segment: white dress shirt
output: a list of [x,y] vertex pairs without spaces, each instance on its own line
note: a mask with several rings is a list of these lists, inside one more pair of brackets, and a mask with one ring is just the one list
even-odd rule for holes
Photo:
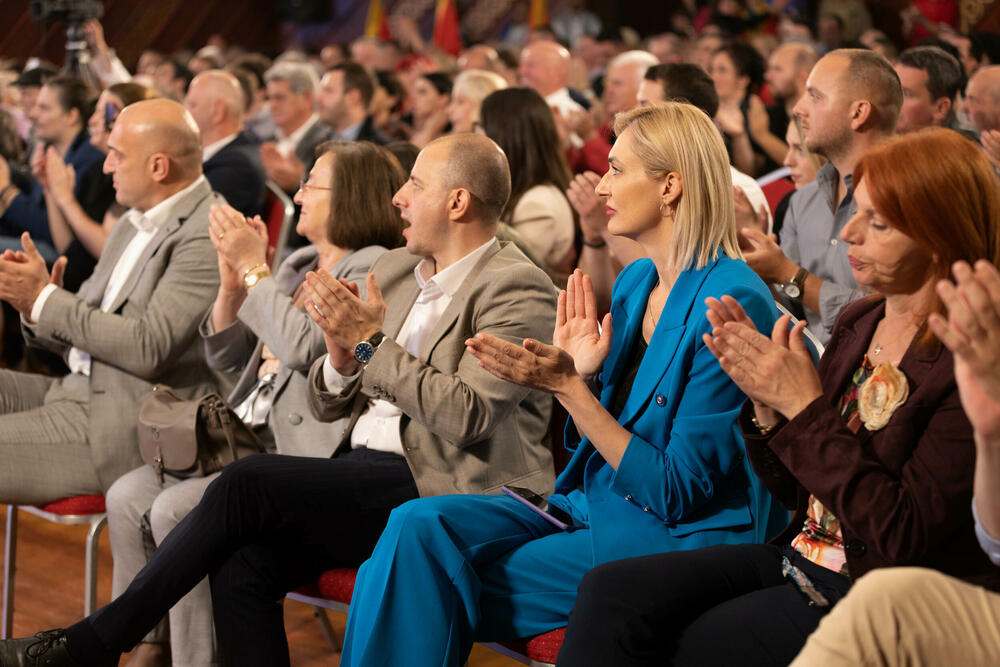
[[[127,220],[138,230],[117,260],[105,289],[100,306],[103,313],[108,311],[135,268],[135,264],[157,232],[171,217],[171,209],[180,200],[206,180],[203,174],[187,187],[163,200],[144,213],[130,208],[124,215],[120,223]],[[71,347],[67,357],[67,364],[71,372],[90,376],[91,355],[76,347]],[[49,295],[58,288],[50,284],[45,286],[32,306],[31,315],[31,322],[25,322],[28,326],[38,321]]]
[[[497,240],[492,239],[450,266],[435,274],[433,258],[425,258],[414,269],[415,278],[421,290],[415,302],[395,339],[408,353],[416,357],[428,334],[434,327],[475,264]],[[392,403],[383,400],[369,399],[366,408],[354,426],[350,440],[352,448],[361,447],[403,455],[400,427],[402,411]],[[328,355],[324,367],[324,381],[329,392],[340,392],[364,370],[350,377],[342,376],[332,365]]]
[[283,157],[287,157],[293,154],[307,132],[319,121],[319,117],[317,113],[313,113],[301,126],[286,137],[280,128],[276,128],[277,148]]
[[202,162],[204,163],[208,161],[224,148],[235,140],[239,133],[234,133],[203,148],[203,157]]

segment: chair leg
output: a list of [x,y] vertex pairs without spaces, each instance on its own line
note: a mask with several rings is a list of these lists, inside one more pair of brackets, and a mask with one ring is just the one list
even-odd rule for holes
[[14,582],[16,554],[16,543],[18,519],[18,505],[7,505],[5,545],[2,621],[0,631],[0,639],[8,639],[12,637],[12,633],[14,606]]
[[99,520],[91,522],[86,542],[85,561],[85,588],[84,615],[89,617],[96,609],[97,586],[98,556],[98,549],[100,533],[107,522],[107,517],[105,513]]
[[321,632],[331,652],[339,653],[343,650],[336,632],[332,626],[325,609],[321,607],[313,605],[313,615],[320,624]]

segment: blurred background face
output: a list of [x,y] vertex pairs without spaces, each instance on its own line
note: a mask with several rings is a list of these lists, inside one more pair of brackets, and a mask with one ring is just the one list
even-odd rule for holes
[[665,92],[662,82],[645,79],[640,84],[637,94],[637,104],[640,106],[646,106],[664,101],[665,97]]
[[115,95],[106,90],[101,93],[94,111],[88,121],[88,129],[90,136],[90,143],[103,152],[107,153],[107,143],[111,128],[108,123],[108,109],[110,105],[113,110],[113,117],[117,117],[124,105]]
[[209,95],[208,87],[203,80],[198,80],[193,82],[185,99],[184,104],[187,109],[194,119],[203,135],[212,125],[212,101]]
[[631,109],[636,105],[636,98],[640,80],[643,73],[638,71],[644,67],[634,63],[627,63],[614,66],[608,69],[605,78],[605,86],[602,97],[607,113],[612,116],[617,113]]
[[424,120],[446,105],[448,101],[448,97],[439,93],[435,87],[427,79],[420,77],[415,81],[414,86],[413,113],[415,122]]
[[303,95],[297,95],[292,92],[288,82],[284,80],[275,80],[267,83],[268,104],[274,121],[277,126],[283,128],[291,124],[297,118],[304,114],[307,116],[311,109],[310,101]]
[[903,100],[897,124],[897,133],[909,132],[935,124],[935,110],[927,87],[928,75],[924,70],[903,65],[896,65],[895,69],[900,78],[903,94]]
[[30,116],[34,126],[36,136],[44,142],[56,142],[62,140],[74,129],[76,121],[76,115],[69,111],[64,110],[59,103],[57,89],[47,85],[41,88]]
[[448,106],[448,118],[452,125],[452,131],[456,133],[472,132],[475,124],[478,120],[479,102],[468,95],[463,86],[458,86],[453,89],[451,99]]
[[765,79],[770,87],[772,95],[786,101],[796,94],[795,80],[796,76],[796,70],[794,62],[795,56],[790,49],[779,49],[770,56],[765,74]]
[[733,102],[740,101],[744,97],[747,85],[747,78],[739,75],[733,62],[728,54],[720,52],[712,56],[709,73],[713,80],[720,101]]
[[795,122],[790,122],[785,137],[788,148],[783,164],[790,169],[790,177],[795,184],[796,189],[816,179],[817,168],[803,147],[801,138]]

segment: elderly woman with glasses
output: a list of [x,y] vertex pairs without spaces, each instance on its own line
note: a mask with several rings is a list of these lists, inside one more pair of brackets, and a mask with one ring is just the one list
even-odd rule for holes
[[[267,231],[259,217],[251,221],[229,206],[216,208],[211,213],[211,238],[217,250],[221,283],[216,301],[201,325],[209,365],[220,372],[240,372],[239,380],[227,400],[240,418],[280,454],[329,457],[345,425],[341,422],[325,423],[316,420],[306,406],[307,374],[312,362],[326,351],[323,334],[303,309],[306,272],[323,270],[338,278],[364,286],[367,273],[374,260],[388,249],[401,245],[402,222],[390,199],[405,179],[397,160],[387,150],[367,142],[329,142],[318,147],[319,156],[294,198],[302,209],[295,229],[312,244],[290,254],[272,278],[268,264]],[[162,489],[152,468],[146,465],[121,477],[108,491],[107,504],[114,566],[113,597],[123,591],[148,561],[146,532],[156,545],[193,509],[218,473],[201,478],[180,479],[166,474]],[[171,652],[175,664],[217,664],[210,589],[206,579],[189,592],[169,613],[169,624],[161,623],[140,644],[135,655],[143,665],[169,665]]]

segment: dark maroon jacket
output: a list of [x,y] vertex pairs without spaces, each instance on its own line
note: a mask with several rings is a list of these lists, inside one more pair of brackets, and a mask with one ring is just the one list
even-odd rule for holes
[[939,343],[928,346],[913,341],[898,366],[909,382],[909,396],[882,429],[872,432],[862,426],[856,435],[849,430],[837,407],[865,353],[885,308],[884,301],[863,300],[847,305],[840,314],[819,367],[824,393],[794,418],[762,436],[750,421],[752,405],[748,400],[740,416],[748,454],[756,472],[778,500],[794,511],[790,525],[773,541],[788,544],[802,529],[810,492],[839,518],[850,575],[855,579],[877,567],[913,565],[928,567],[1000,591],[1000,571],[984,556],[975,537],[971,508],[975,451],[972,428],[961,407],[950,352]]

